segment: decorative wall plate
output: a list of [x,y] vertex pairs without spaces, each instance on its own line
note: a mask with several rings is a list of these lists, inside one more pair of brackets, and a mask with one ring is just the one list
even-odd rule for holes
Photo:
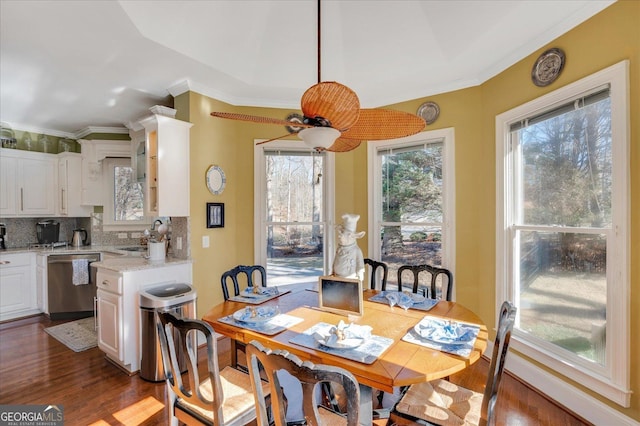
[[560,74],[565,64],[565,54],[560,48],[552,48],[542,53],[535,63],[532,69],[531,76],[533,82],[536,86],[543,87],[548,85],[554,82]]
[[226,183],[226,177],[223,170],[219,166],[215,165],[211,165],[208,169],[206,173],[206,185],[209,190],[213,195],[217,195],[221,194],[224,190]]
[[[293,123],[302,123],[303,121],[303,116],[299,114],[295,113],[291,113],[285,118],[287,121],[291,121]],[[290,133],[296,133],[303,129],[301,128],[303,127],[297,127],[293,125],[289,126],[285,126],[286,130]]]
[[424,119],[427,125],[429,125],[436,121],[439,115],[440,109],[437,103],[433,102],[426,102],[419,106],[417,111],[417,115]]

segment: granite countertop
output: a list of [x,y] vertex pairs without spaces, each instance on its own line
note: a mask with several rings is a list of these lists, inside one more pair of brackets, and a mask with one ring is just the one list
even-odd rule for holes
[[169,256],[162,261],[152,261],[145,258],[146,252],[135,252],[122,250],[123,247],[132,247],[130,246],[94,246],[71,247],[73,246],[51,248],[30,248],[28,247],[0,250],[0,256],[4,254],[35,253],[41,255],[54,255],[88,253],[95,253],[99,252],[108,255],[103,257],[103,261],[91,263],[96,267],[103,268],[120,272],[127,271],[148,269],[187,263],[192,263],[192,259],[180,259]]

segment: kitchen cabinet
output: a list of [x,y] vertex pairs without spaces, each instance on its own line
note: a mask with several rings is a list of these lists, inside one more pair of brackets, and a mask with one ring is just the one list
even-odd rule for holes
[[6,149],[0,149],[0,170],[2,181],[0,185],[0,216],[52,216],[56,214],[57,173],[57,159],[55,155],[18,150]]
[[130,148],[131,142],[124,140],[78,140],[81,146],[82,153],[80,202],[84,206],[103,206],[105,202],[102,161],[108,157],[130,157]]
[[36,257],[36,305],[39,311],[43,312],[48,313],[46,301],[47,299],[47,255],[37,254]]
[[2,253],[0,256],[0,321],[3,321],[40,313],[37,304],[37,298],[36,281],[33,272],[35,269],[35,253],[13,253],[15,254]]
[[141,319],[139,299],[139,290],[144,287],[166,283],[191,283],[191,266],[190,262],[173,264],[168,263],[140,268],[138,264],[144,264],[144,260],[128,258],[128,260],[116,259],[112,261],[120,264],[129,262],[133,265],[131,270],[114,270],[98,265],[97,278],[97,300],[98,346],[110,360],[127,372],[134,373],[140,369],[141,349]]
[[81,177],[82,167],[82,158],[81,154],[73,153],[58,154],[58,173],[59,215],[73,217],[90,217],[93,208],[81,204],[82,176]]
[[145,215],[153,217],[162,216],[189,216],[190,173],[189,162],[189,151],[190,129],[193,124],[159,114],[154,114],[138,123],[145,129],[144,149],[137,143],[135,147],[135,155],[144,155],[144,161],[136,161],[136,175],[144,179]]

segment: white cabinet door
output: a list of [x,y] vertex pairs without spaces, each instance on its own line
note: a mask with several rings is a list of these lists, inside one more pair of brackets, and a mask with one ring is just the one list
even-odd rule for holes
[[59,154],[58,167],[58,179],[59,177],[58,198],[59,213],[61,216],[82,217],[89,217],[92,211],[90,207],[81,205],[82,181],[82,158],[80,154],[72,153],[66,153],[64,154]]
[[101,350],[112,357],[120,361],[124,361],[124,357],[121,327],[123,323],[122,312],[122,296],[107,292],[97,289],[97,296],[98,332],[98,345]]
[[40,312],[37,305],[36,286],[34,272],[35,266],[34,253],[21,253],[19,254],[4,254],[0,256],[0,321],[36,314]]
[[56,162],[55,157],[43,159],[22,159],[18,162],[17,179],[19,187],[19,214],[35,216],[42,215],[52,215],[56,213],[55,206],[55,197],[57,187],[56,174]]
[[16,163],[15,159],[6,157],[4,155],[0,157],[0,215],[14,215],[17,213],[16,190],[17,187],[16,182]]

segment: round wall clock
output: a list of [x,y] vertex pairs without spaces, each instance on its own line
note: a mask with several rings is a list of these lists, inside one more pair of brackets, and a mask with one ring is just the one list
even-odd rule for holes
[[221,194],[224,190],[226,183],[226,179],[223,169],[216,165],[211,165],[208,169],[206,173],[206,184],[208,189],[213,195],[217,195]]
[[543,87],[548,85],[554,82],[560,74],[565,63],[565,54],[561,49],[553,48],[542,53],[535,63],[532,69],[531,76],[533,82],[536,86]]

